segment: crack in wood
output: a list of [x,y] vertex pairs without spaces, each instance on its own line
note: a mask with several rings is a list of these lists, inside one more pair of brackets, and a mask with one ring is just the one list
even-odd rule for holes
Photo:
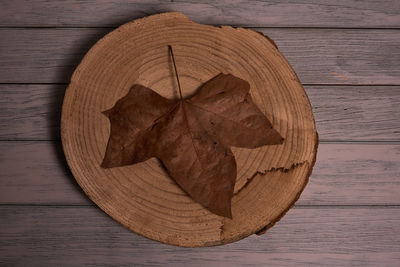
[[[248,178],[244,186],[235,193],[234,195],[236,195],[249,185],[250,183],[257,175],[264,176],[269,173],[274,172],[280,172],[287,173],[294,170],[295,169],[300,166],[302,166],[305,164],[309,164],[309,160],[303,160],[305,161],[297,162],[293,163],[289,168],[281,167],[273,167],[267,170],[261,171],[256,171],[253,175]],[[294,203],[290,205],[288,209],[283,213],[275,220],[274,221],[269,223],[265,226],[264,226],[258,231],[254,234],[260,235],[265,233],[267,229],[271,227],[283,217],[286,213],[286,211],[293,207]],[[220,240],[224,240],[225,222],[226,218],[222,218],[221,220],[220,233]]]
[[273,167],[267,170],[261,171],[257,171],[247,179],[246,183],[235,193],[233,194],[235,195],[239,194],[243,189],[247,187],[252,180],[258,175],[264,176],[265,175],[268,173],[274,172],[278,171],[286,173],[294,169],[299,166],[301,166],[307,163],[309,163],[308,160],[304,160],[306,161],[297,162],[293,163],[289,168],[281,167]]

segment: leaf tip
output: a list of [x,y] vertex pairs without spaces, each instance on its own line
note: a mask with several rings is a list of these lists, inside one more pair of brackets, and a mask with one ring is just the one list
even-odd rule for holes
[[103,169],[108,168],[109,168],[108,164],[104,159],[100,166],[102,167],[100,168],[105,168]]
[[112,161],[114,160],[111,160],[109,156],[106,154],[104,157],[104,158],[101,164],[100,163],[101,168],[102,168],[106,169],[115,167],[119,166],[117,165]]
[[212,207],[212,206],[207,207],[208,210],[215,214],[219,216],[225,217],[231,219],[232,219],[231,202],[231,197],[230,200],[226,202],[227,201],[222,201],[225,203],[217,202],[216,206]]
[[223,216],[229,218],[230,219],[234,218],[232,216],[231,208],[230,210],[229,208],[229,212],[225,215]]
[[111,109],[107,110],[101,112],[104,116],[109,117],[110,112],[111,114]]
[[225,210],[215,211],[209,210],[213,213],[219,216],[220,216],[231,219],[233,218],[232,215],[231,209],[230,206],[228,210]]
[[268,137],[269,143],[267,143],[271,145],[278,144],[283,144],[285,140],[285,138],[271,125],[269,129]]

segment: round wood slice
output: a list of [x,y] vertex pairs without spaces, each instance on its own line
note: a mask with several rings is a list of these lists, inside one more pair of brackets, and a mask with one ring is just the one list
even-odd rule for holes
[[[294,71],[269,38],[253,30],[226,26],[216,27],[194,23],[181,13],[174,12],[155,15],[127,23],[105,36],[92,47],[75,71],[66,92],[63,105],[61,126],[62,142],[67,161],[76,180],[86,193],[99,207],[113,218],[134,232],[151,239],[170,244],[187,247],[210,246],[230,243],[255,233],[261,233],[278,221],[295,202],[306,185],[316,158],[318,139],[311,107],[307,96]],[[237,161],[238,173],[232,205],[233,220],[213,214],[194,201],[168,176],[156,158],[135,165],[105,169],[100,167],[105,151],[110,131],[109,119],[101,113],[113,107],[116,101],[126,95],[131,86],[136,83],[141,84],[168,98],[177,98],[177,86],[172,66],[168,54],[168,44],[173,47],[184,96],[192,95],[200,85],[220,73],[232,74],[249,82],[251,87],[250,92],[254,101],[285,139],[284,144],[260,147],[255,149],[232,148]]]

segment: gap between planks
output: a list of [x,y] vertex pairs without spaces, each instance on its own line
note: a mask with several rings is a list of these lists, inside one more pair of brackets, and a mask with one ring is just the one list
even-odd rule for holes
[[[257,29],[290,29],[297,30],[295,29],[301,30],[305,29],[314,30],[400,30],[400,27],[338,27],[320,26],[322,27],[314,26],[270,26],[254,25],[228,24],[230,25],[224,24],[203,24],[205,25],[218,27],[223,26],[230,26],[234,28]],[[120,26],[111,27],[103,26],[105,27],[99,26],[45,26],[37,25],[33,26],[28,25],[24,26],[0,26],[0,29],[108,29],[113,30],[118,28]],[[128,23],[129,21],[125,22]]]
[[[323,140],[319,139],[319,144],[345,144],[376,145],[395,145],[400,144],[400,140],[347,140]],[[61,140],[57,139],[0,139],[0,142],[5,142],[3,143],[10,142],[39,142],[37,143],[44,142],[49,142],[60,143],[61,145]]]
[[[302,209],[315,209],[340,208],[347,209],[356,208],[383,209],[381,208],[390,209],[395,209],[400,208],[400,204],[320,204],[322,205],[314,204],[296,204],[291,208]],[[83,207],[81,208],[97,206],[96,204],[91,202],[90,204],[48,204],[26,203],[0,203],[0,207],[37,207],[60,208],[73,208],[78,207],[76,208]]]
[[[67,26],[72,27],[89,26],[114,27],[128,21],[150,15],[164,12],[179,11],[198,23],[217,25],[225,24],[232,25],[240,25],[262,27],[333,27],[344,28],[348,27],[357,28],[399,28],[398,12],[400,8],[398,1],[394,0],[381,2],[374,0],[360,2],[355,0],[339,1],[326,1],[322,0],[308,1],[267,1],[263,0],[243,1],[237,1],[233,4],[228,0],[213,1],[187,0],[182,1],[176,0],[129,1],[113,0],[114,1],[96,0],[82,1],[78,2],[70,0],[60,2],[54,1],[50,2],[42,0],[35,1],[23,0],[3,0],[0,5],[0,26]],[[96,16],[87,16],[87,14],[96,14]]]
[[[345,87],[351,87],[355,86],[360,87],[383,87],[381,86],[390,87],[395,87],[400,86],[400,84],[351,84],[345,83],[347,84],[343,84],[337,83],[339,84],[329,83],[326,84],[322,83],[302,83],[302,86],[319,86],[334,87],[338,86]],[[0,85],[64,85],[66,86],[70,83],[62,82],[58,82],[60,83],[54,82],[48,82],[50,83],[42,82],[0,82]]]

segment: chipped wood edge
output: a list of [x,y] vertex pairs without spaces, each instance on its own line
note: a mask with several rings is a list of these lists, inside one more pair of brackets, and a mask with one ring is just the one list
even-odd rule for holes
[[[269,229],[282,219],[285,214],[293,207],[300,197],[306,186],[308,183],[310,175],[311,176],[313,168],[316,162],[317,150],[318,150],[319,142],[319,138],[317,130],[315,133],[315,137],[314,156],[309,168],[309,172],[307,173],[307,177],[304,182],[301,189],[296,196],[292,203],[289,204],[289,205],[276,219],[264,226],[254,234],[258,235],[262,235],[266,233],[268,229]],[[307,163],[307,160],[306,162],[303,163]],[[298,166],[300,165],[295,165]]]

